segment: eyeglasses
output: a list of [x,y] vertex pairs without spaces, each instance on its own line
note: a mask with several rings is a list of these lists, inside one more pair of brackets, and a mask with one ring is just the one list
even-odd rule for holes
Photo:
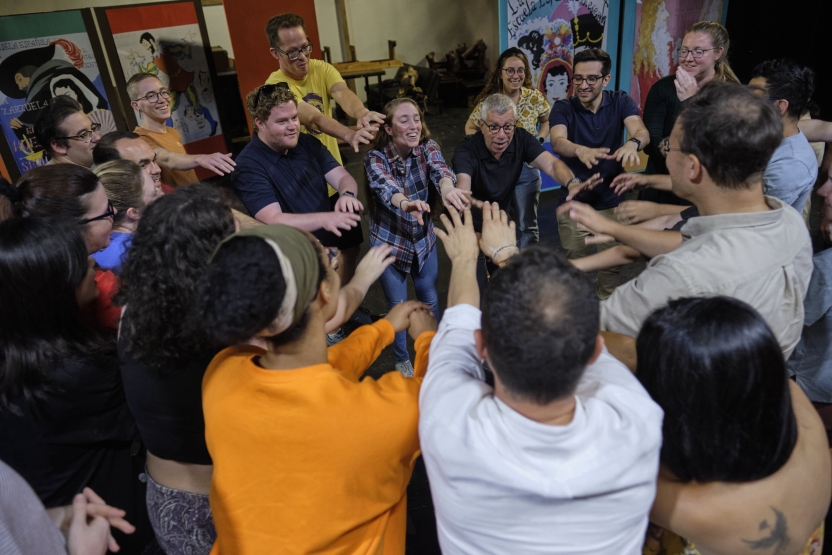
[[157,92],[151,92],[144,96],[136,99],[134,101],[146,100],[151,103],[156,103],[160,97],[165,100],[169,100],[171,97],[171,92],[167,89],[163,89]]
[[71,139],[78,140],[84,142],[90,142],[93,133],[98,133],[101,128],[101,123],[92,123],[90,130],[85,130],[74,136],[62,137],[55,137],[55,139],[66,140]]
[[258,87],[257,91],[257,96],[255,100],[254,108],[256,109],[259,105],[262,96],[269,96],[278,89],[284,89],[289,90],[289,85],[283,81],[278,83],[268,84]]
[[274,47],[276,51],[287,56],[290,61],[296,61],[300,56],[302,54],[308,57],[311,52],[313,48],[313,43],[310,42],[305,45],[297,49],[295,49],[285,52],[278,48]]
[[108,200],[108,207],[106,212],[98,216],[91,218],[86,219],[79,221],[79,225],[84,225],[96,221],[103,220],[108,218],[113,219],[116,213],[111,203]]
[[580,75],[573,75],[573,82],[575,85],[579,85],[586,81],[589,85],[593,86],[598,83],[598,81],[603,79],[606,75],[592,75],[584,77]]
[[503,68],[503,71],[510,77],[512,77],[516,75],[520,76],[524,76],[525,74],[525,69],[523,68]]
[[500,130],[503,130],[507,135],[512,133],[515,129],[516,125],[515,123],[507,124],[501,126],[493,124],[489,124],[482,122],[488,130],[490,134],[498,134]]
[[702,57],[705,52],[715,49],[714,48],[706,49],[696,48],[698,49],[689,49],[683,47],[677,50],[680,60],[687,58],[688,54],[692,55],[694,59],[698,59]]

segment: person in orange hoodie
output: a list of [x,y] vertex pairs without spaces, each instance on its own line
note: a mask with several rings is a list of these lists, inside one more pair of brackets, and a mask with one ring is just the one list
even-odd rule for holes
[[[204,327],[216,340],[231,346],[216,355],[203,378],[203,404],[207,444],[214,466],[209,498],[218,536],[211,554],[314,553],[404,554],[406,526],[406,489],[420,448],[417,433],[419,388],[426,371],[428,348],[437,325],[427,306],[417,302],[401,303],[377,323],[359,328],[346,339],[327,349],[324,325],[335,313],[340,282],[324,251],[311,234],[282,224],[244,230],[226,239],[216,250],[200,286],[198,315]],[[416,342],[415,376],[410,379],[391,371],[378,379],[359,380],[384,347],[392,343],[395,333],[407,329]],[[253,337],[266,343],[267,349],[241,344]]]

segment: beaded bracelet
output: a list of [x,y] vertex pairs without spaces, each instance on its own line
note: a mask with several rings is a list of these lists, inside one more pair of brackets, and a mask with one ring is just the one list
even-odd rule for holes
[[492,253],[490,257],[492,260],[502,251],[509,248],[518,248],[514,245],[508,244],[510,245],[505,245],[498,248]]

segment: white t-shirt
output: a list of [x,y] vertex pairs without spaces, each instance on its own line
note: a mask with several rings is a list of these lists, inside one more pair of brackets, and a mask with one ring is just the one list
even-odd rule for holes
[[656,488],[663,414],[630,371],[605,350],[596,362],[587,367],[576,391],[577,404],[572,422],[563,426],[546,425],[527,419],[496,398],[491,387],[486,384],[475,349],[474,330],[479,329],[481,312],[468,304],[447,308],[431,347],[429,368],[421,389],[419,434],[435,507],[440,543],[444,554],[524,553],[616,555],[640,553]]

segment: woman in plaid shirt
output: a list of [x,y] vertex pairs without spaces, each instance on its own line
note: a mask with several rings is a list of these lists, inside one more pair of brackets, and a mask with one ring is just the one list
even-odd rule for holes
[[[438,200],[462,210],[469,204],[465,193],[455,188],[455,175],[446,164],[437,144],[431,139],[418,105],[410,98],[398,98],[385,105],[386,122],[383,130],[377,134],[372,148],[365,158],[365,166],[370,190],[366,191],[371,247],[386,244],[392,245],[395,260],[381,276],[381,283],[389,308],[407,300],[407,275],[412,277],[417,299],[430,306],[438,320],[438,299],[435,287],[438,271],[436,240],[430,213],[432,207],[442,207]],[[407,350],[406,336],[403,332],[397,334],[393,346],[396,359],[396,369],[406,376],[413,376],[413,369]]]

